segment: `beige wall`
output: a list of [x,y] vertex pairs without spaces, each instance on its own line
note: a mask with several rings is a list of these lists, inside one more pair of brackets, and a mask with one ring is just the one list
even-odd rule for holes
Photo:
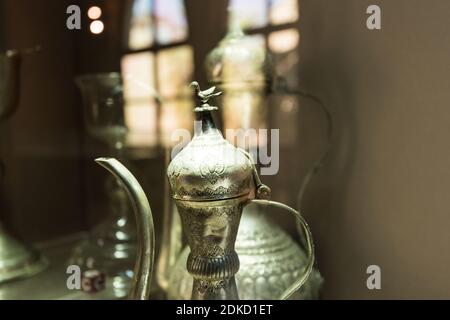
[[[301,0],[302,61],[301,76],[304,87],[324,100],[334,115],[336,128],[333,138],[334,147],[325,168],[308,193],[305,214],[311,222],[316,240],[319,265],[326,279],[324,298],[450,298],[450,274],[447,269],[450,262],[450,215],[449,204],[450,176],[450,113],[449,109],[450,93],[450,22],[448,17],[450,2],[446,0],[423,1],[418,0],[375,1],[357,0]],[[369,4],[379,4],[382,10],[382,31],[370,31],[365,28],[366,9]],[[366,287],[366,266],[376,264],[382,268],[382,291],[369,291]]]

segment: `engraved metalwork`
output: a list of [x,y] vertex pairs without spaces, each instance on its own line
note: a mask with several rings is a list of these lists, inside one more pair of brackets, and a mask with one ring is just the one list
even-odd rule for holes
[[[246,35],[241,28],[239,20],[235,18],[235,14],[232,10],[229,14],[230,20],[228,33],[218,46],[212,50],[206,59],[207,78],[210,84],[217,86],[224,92],[221,103],[224,127],[244,130],[258,128],[266,128],[267,124],[268,100],[267,94],[278,92],[286,92],[285,88],[280,88],[280,84],[283,83],[284,77],[274,76],[272,65],[272,57],[265,44],[258,41],[254,37]],[[316,279],[311,286],[307,285],[302,292],[301,298],[307,297],[318,298],[318,293],[322,282],[319,271],[315,269],[312,277]],[[256,296],[246,295],[250,299],[267,298],[267,294],[273,294],[269,297],[274,299],[279,297],[279,292],[276,288],[281,282],[268,289],[267,293],[263,290],[256,290]],[[299,199],[300,199],[310,178],[309,173],[302,183]],[[255,224],[254,228],[258,230],[263,227],[262,219],[252,219]],[[302,244],[305,245],[303,228],[299,223],[298,230]],[[262,255],[268,242],[256,241],[260,246]],[[301,254],[305,254],[304,250],[293,242],[291,247],[297,247]],[[304,268],[304,263],[295,264],[300,271]],[[251,270],[255,265],[249,264],[244,270]],[[260,145],[261,141],[255,141],[253,146]],[[244,223],[240,230],[245,227],[245,213],[243,219]],[[240,279],[238,273],[237,280],[239,286]],[[257,261],[259,256],[252,257]],[[240,241],[238,235],[237,246]],[[277,229],[281,234],[283,230]],[[255,273],[255,282],[257,277]]]
[[[256,205],[250,205],[244,208],[236,242],[236,251],[239,257],[240,269],[236,276],[236,282],[240,299],[247,300],[269,300],[278,299],[289,286],[301,275],[307,263],[307,257],[303,249],[298,246],[284,231],[265,216],[267,209]],[[187,246],[182,252],[172,270],[167,291],[167,299],[178,300],[189,300],[192,292],[192,279],[185,267],[190,250]],[[319,299],[319,293],[323,280],[318,270],[313,269],[310,277],[303,287],[291,297],[294,299]]]
[[[209,82],[223,90],[222,107],[224,127],[242,129],[264,127],[266,112],[265,95],[274,83],[273,91],[308,96],[297,89],[289,88],[280,76],[274,79],[272,72],[271,58],[264,44],[258,45],[252,38],[245,35],[238,22],[230,11],[230,28],[224,39],[211,51],[206,60],[207,78]],[[236,243],[236,251],[240,258],[241,269],[235,276],[241,299],[278,299],[304,268],[307,262],[305,250],[292,240],[283,230],[273,223],[269,224],[262,214],[266,211],[263,207],[248,206],[244,208]],[[170,280],[166,280],[164,288],[169,299],[190,299],[192,290],[192,278],[185,268],[189,251],[188,246],[180,253],[181,237],[170,239],[165,246],[176,248],[178,259],[165,267],[170,267]],[[292,298],[307,299],[318,299],[323,280],[317,268],[314,268],[309,279],[298,293]],[[299,193],[299,203],[313,172],[317,172],[320,161],[305,178]],[[259,186],[256,198],[268,198],[270,190]],[[301,243],[305,246],[303,228],[299,223],[299,232]],[[179,218],[177,211],[167,212],[170,219]],[[244,117],[237,110],[250,110]],[[326,109],[319,101],[327,116],[329,115]],[[175,224],[177,230],[182,227]],[[254,177],[259,177],[255,171]],[[260,275],[261,269],[265,273]],[[260,181],[257,186],[262,185]]]
[[[274,206],[290,212],[302,226],[306,239],[307,260],[302,271],[281,295],[280,299],[288,299],[304,284],[311,274],[314,261],[314,249],[309,228],[299,212],[283,204],[256,197],[270,195],[270,189],[261,183],[250,156],[224,140],[220,131],[216,128],[210,112],[214,107],[209,106],[205,99],[214,93],[214,89],[203,92],[198,89],[197,94],[202,105],[195,109],[197,118],[201,123],[201,130],[195,133],[194,139],[177,155],[169,165],[167,174],[175,203],[180,214],[183,229],[187,237],[190,250],[186,264],[187,270],[193,279],[191,299],[207,300],[212,299],[239,299],[235,278],[235,274],[239,271],[239,258],[235,249],[235,244],[243,208],[246,204],[253,203],[265,206]],[[142,232],[142,228],[148,227],[148,222],[143,212],[145,198],[136,191],[139,187],[133,177],[122,173],[121,178],[133,200],[142,239],[150,234]],[[149,275],[142,268],[137,270],[135,278],[136,283],[141,284],[149,279]],[[213,179],[207,179],[201,169],[205,161],[213,173],[222,172]],[[140,249],[140,259],[150,259],[149,255],[153,254],[147,246]],[[143,286],[138,286],[131,297],[146,298]],[[117,173],[126,170],[117,165],[112,165],[110,170]]]
[[[202,122],[202,129],[194,135],[193,139],[174,159],[169,166],[168,175],[174,199],[178,209],[191,252],[187,258],[187,270],[194,279],[191,299],[233,299],[238,297],[234,276],[239,269],[239,259],[234,247],[243,207],[251,201],[268,201],[263,204],[279,206],[291,212],[303,226],[308,238],[308,258],[303,271],[298,273],[298,279],[292,281],[277,298],[288,298],[302,286],[312,271],[313,252],[310,231],[298,212],[281,204],[264,200],[251,200],[255,198],[267,198],[270,194],[270,188],[262,184],[251,159],[248,154],[236,148],[224,139],[212,120],[210,111],[216,109],[207,104],[209,96],[213,94],[214,90],[200,91],[198,84],[193,83],[202,106],[195,109],[197,120]],[[215,290],[203,290],[204,285]],[[222,281],[228,285],[221,286]]]

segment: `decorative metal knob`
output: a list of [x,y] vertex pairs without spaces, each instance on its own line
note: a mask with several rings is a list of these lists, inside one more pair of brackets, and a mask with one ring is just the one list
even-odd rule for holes
[[203,91],[201,91],[200,86],[197,81],[194,81],[189,85],[195,89],[196,97],[200,102],[201,107],[196,107],[193,112],[198,112],[209,111],[218,110],[217,106],[212,106],[208,104],[208,101],[213,98],[221,95],[223,93],[221,92],[215,92],[216,88],[215,86]]

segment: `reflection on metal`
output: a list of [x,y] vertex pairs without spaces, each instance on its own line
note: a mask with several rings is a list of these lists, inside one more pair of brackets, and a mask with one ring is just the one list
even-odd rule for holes
[[[272,64],[273,59],[267,51],[265,43],[255,44],[254,37],[246,36],[242,31],[237,21],[231,12],[230,29],[226,37],[220,43],[208,56],[206,61],[207,77],[210,82],[224,91],[224,96],[222,100],[224,128],[230,128],[248,130],[265,128],[268,108],[268,94],[276,92],[284,93],[285,89],[278,91],[278,79],[274,79]],[[313,279],[298,297],[303,298],[318,298],[322,282],[319,271],[315,269]],[[248,298],[263,299],[270,295],[271,299],[276,299],[280,286],[280,282],[274,283],[271,288],[268,282],[265,290],[257,290],[255,295],[248,293]],[[258,245],[260,256],[249,257],[255,261],[271,261],[265,255],[270,251],[270,242],[254,239],[253,244]],[[258,230],[263,228],[264,222],[261,218],[252,220],[255,224],[254,228]],[[255,142],[250,141],[250,148],[255,148],[264,145],[265,141],[260,140]],[[300,192],[302,196],[310,178],[309,174],[305,179]],[[298,223],[298,229],[304,246],[306,237],[302,231],[302,226]],[[304,254],[303,250],[296,244],[292,242],[293,248]],[[254,271],[252,281],[256,283],[258,279],[258,273]],[[281,230],[274,226],[274,230],[278,230],[283,236],[289,237]],[[249,271],[254,266],[249,262]],[[241,279],[238,273],[237,278],[238,284]],[[306,264],[300,262],[300,269]],[[290,256],[293,262],[297,258]],[[247,218],[244,214],[243,221]],[[242,69],[248,72],[241,72]],[[245,247],[244,242],[241,247]],[[238,235],[238,244],[240,239]]]
[[[267,108],[267,95],[272,91],[291,94],[282,80],[273,81],[271,58],[266,50],[265,44],[254,37],[245,36],[236,20],[232,15],[229,32],[216,48],[209,54],[206,61],[207,77],[210,83],[217,86],[224,92],[221,102],[223,113],[224,128],[240,129],[265,128]],[[289,285],[290,281],[277,281],[279,273],[266,272],[264,277],[259,276],[261,270],[272,270],[273,257],[283,257],[281,265],[293,266],[291,270],[285,270],[282,279],[290,279],[306,267],[305,251],[294,242],[286,240],[286,247],[278,247],[279,251],[273,253],[272,240],[274,244],[278,239],[290,239],[288,235],[275,225],[268,225],[261,213],[263,209],[259,207],[252,210],[261,212],[249,214],[245,208],[236,242],[236,251],[240,257],[242,270],[235,275],[242,299],[277,299]],[[185,299],[190,298],[192,289],[192,279],[184,268],[190,249],[185,248],[173,269],[169,284],[164,286],[169,298],[178,299]],[[309,299],[318,299],[323,281],[318,270],[314,268],[310,280],[299,294],[295,294],[292,298]],[[303,181],[300,193],[301,198],[312,175],[308,174]],[[167,246],[179,248],[181,241],[179,237],[171,240]],[[298,229],[304,246],[306,241],[302,226],[298,222]],[[266,238],[259,237],[251,230],[266,230]],[[250,141],[250,148],[263,145],[265,141]],[[265,289],[254,291],[250,283],[258,284]],[[254,254],[246,254],[251,249]],[[299,254],[290,254],[294,252]]]
[[210,111],[217,109],[206,102],[215,94],[213,89],[202,91],[194,83],[201,106],[195,109],[197,118],[202,124],[202,128],[196,132],[194,138],[174,159],[169,166],[168,175],[174,199],[181,217],[183,228],[188,238],[190,253],[187,259],[187,270],[194,279],[191,299],[235,299],[239,297],[234,275],[239,271],[239,259],[235,249],[235,242],[243,207],[253,201],[262,205],[279,207],[293,214],[302,226],[308,240],[307,251],[307,260],[297,279],[292,280],[278,298],[286,299],[300,289],[311,274],[314,258],[312,239],[309,229],[298,212],[282,204],[266,200],[255,200],[270,196],[270,189],[261,183],[251,160],[248,155],[225,140],[212,119]]
[[[6,231],[0,221],[0,283],[18,278],[31,276],[43,270],[47,267],[48,263],[40,254],[12,237]],[[0,55],[0,121],[4,121],[14,114],[18,104],[19,92],[20,53],[15,51],[9,51]],[[0,168],[4,167],[0,160]]]
[[236,237],[243,206],[248,200],[254,188],[252,166],[248,158],[231,144],[224,140],[220,132],[215,126],[210,111],[218,108],[207,103],[210,96],[214,95],[213,91],[201,91],[196,87],[200,106],[196,108],[196,120],[201,122],[201,128],[196,132],[192,140],[171,162],[168,169],[168,175],[174,200],[180,214],[184,232],[186,233],[191,251],[188,261],[187,268],[194,280],[192,295],[192,299],[198,300],[227,299],[239,299],[234,276],[239,268],[239,260],[234,248],[234,244]]

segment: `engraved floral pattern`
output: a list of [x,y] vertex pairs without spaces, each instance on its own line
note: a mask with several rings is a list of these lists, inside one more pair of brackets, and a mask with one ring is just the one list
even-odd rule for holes
[[[236,280],[240,299],[278,299],[282,292],[288,288],[303,271],[307,259],[304,251],[280,228],[266,220],[264,216],[254,213],[244,212],[236,245],[236,252],[238,253],[241,267],[236,275]],[[181,254],[175,267],[177,271],[173,273],[173,278],[170,282],[168,294],[171,299],[189,299],[192,291],[192,278],[185,269],[189,249],[187,248]],[[317,269],[315,268],[308,281],[295,297],[303,299],[317,299],[323,280]]]
[[201,176],[207,180],[210,184],[215,184],[219,179],[223,177],[226,170],[226,165],[222,162],[215,162],[214,159],[210,159],[213,157],[209,156],[208,156],[206,160],[200,166],[200,170]]

